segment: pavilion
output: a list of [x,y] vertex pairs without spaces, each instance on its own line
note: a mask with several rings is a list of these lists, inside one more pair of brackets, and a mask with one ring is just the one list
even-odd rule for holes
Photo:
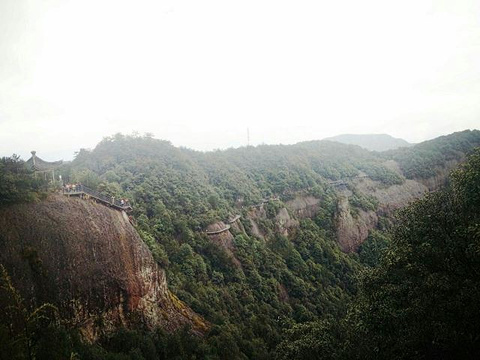
[[46,180],[51,177],[52,182],[55,182],[55,170],[63,164],[63,160],[56,161],[52,162],[48,162],[36,156],[36,151],[31,151],[32,157],[25,162],[25,166],[30,170],[34,171],[35,177],[39,174]]

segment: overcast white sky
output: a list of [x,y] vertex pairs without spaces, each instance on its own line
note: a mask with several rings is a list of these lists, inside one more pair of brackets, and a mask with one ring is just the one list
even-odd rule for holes
[[251,144],[292,143],[346,133],[386,133],[415,142],[460,130],[480,127],[480,0],[340,0],[336,1],[188,0],[165,1],[75,0],[0,0],[0,156],[20,154],[26,158],[34,148],[45,160],[70,159],[76,149],[92,147],[105,136],[118,132],[149,132],[176,145],[202,150],[245,145],[249,127]]

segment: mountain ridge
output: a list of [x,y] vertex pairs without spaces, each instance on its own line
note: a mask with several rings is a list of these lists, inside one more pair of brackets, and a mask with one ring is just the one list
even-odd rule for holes
[[403,147],[409,147],[414,145],[401,138],[396,138],[391,136],[387,134],[342,134],[337,136],[329,137],[322,140],[334,141],[346,144],[353,145],[357,145],[368,150],[373,151],[380,151],[394,150]]
[[[176,147],[167,142],[146,136],[127,136],[119,134],[106,138],[91,151],[81,150],[74,161],[57,170],[66,181],[83,184],[108,196],[130,199],[136,224],[135,230],[149,250],[145,256],[165,270],[169,290],[177,296],[166,300],[167,304],[184,304],[212,326],[202,341],[212,353],[204,353],[198,358],[269,359],[286,329],[308,322],[345,315],[348,304],[357,292],[357,277],[361,270],[379,260],[379,251],[387,245],[394,212],[427,193],[442,188],[448,181],[448,173],[465,159],[466,155],[480,145],[480,131],[464,131],[413,146],[379,153],[369,151],[358,146],[326,141],[305,142],[294,145],[267,145],[204,153]],[[39,222],[50,224],[62,216],[59,212],[55,217],[42,216]],[[107,235],[102,246],[115,248],[115,240]],[[0,190],[11,189],[8,176],[2,178]],[[168,330],[168,313],[164,323],[157,323]],[[154,317],[163,312],[151,306]],[[17,254],[15,262],[28,266]],[[5,207],[0,217],[9,218]],[[58,246],[69,240],[58,239]],[[108,223],[97,228],[110,229]],[[85,239],[75,242],[89,241],[89,236],[84,234]],[[21,205],[34,208],[36,203]],[[29,233],[28,226],[21,231]]]

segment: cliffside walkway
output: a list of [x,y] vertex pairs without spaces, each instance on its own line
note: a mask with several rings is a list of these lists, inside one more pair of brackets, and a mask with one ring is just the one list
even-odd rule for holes
[[207,235],[213,235],[222,233],[230,229],[231,227],[230,225],[226,225],[226,227],[222,229],[213,231],[206,231]]
[[226,226],[223,228],[219,230],[209,231],[207,230],[205,231],[207,235],[214,235],[222,233],[229,230],[231,227],[230,223],[231,224],[232,224],[238,220],[240,219],[241,215],[236,215],[235,217],[230,220],[228,220]]
[[235,222],[240,219],[241,215],[236,215],[234,218],[228,221],[228,224],[231,224]]
[[253,208],[259,208],[268,203],[272,201],[278,201],[281,199],[277,196],[270,196],[272,197],[262,199],[261,203],[253,205],[250,206]]
[[72,196],[85,197],[92,198],[104,205],[114,208],[114,209],[127,212],[132,210],[132,206],[123,204],[119,200],[114,198],[108,197],[102,194],[83,185],[76,185],[75,190],[69,191],[64,188],[63,193],[66,196]]

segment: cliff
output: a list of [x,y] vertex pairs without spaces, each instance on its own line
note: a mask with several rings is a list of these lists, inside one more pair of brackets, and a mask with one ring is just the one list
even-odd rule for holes
[[[376,228],[378,221],[378,215],[392,215],[395,210],[402,208],[414,201],[423,197],[426,192],[439,190],[447,183],[449,172],[458,165],[461,161],[448,161],[441,167],[435,169],[435,176],[424,179],[420,178],[412,179],[405,179],[403,184],[387,186],[377,181],[366,178],[353,179],[348,185],[363,195],[368,196],[374,199],[378,202],[378,208],[376,212],[359,210],[357,216],[352,216],[348,199],[352,195],[350,191],[336,190],[339,194],[339,198],[337,206],[336,223],[337,229],[337,239],[342,250],[347,252],[356,251],[358,248],[368,236],[370,230]],[[384,165],[403,176],[399,166],[395,161],[389,160]]]
[[171,332],[185,324],[191,325],[193,330],[198,333],[205,331],[207,326],[203,320],[171,293],[168,289],[164,270],[158,267],[150,252],[128,220],[125,213],[85,200],[54,195],[41,203],[16,205],[0,210],[0,263],[5,265],[13,280],[14,284],[28,301],[38,304],[48,302],[58,306],[61,315],[72,326],[79,329],[87,340],[94,341],[100,336],[121,327],[143,326],[147,328],[161,327]]
[[230,229],[224,222],[220,221],[215,223],[208,226],[207,229],[208,232],[219,232],[214,234],[208,235],[209,239],[218,246],[222,248],[227,254],[231,259],[236,266],[241,267],[241,263],[239,261],[235,256],[234,251],[235,247],[233,242],[234,238],[230,230],[221,231],[224,229]]
[[378,220],[378,215],[373,211],[359,210],[356,216],[352,216],[350,209],[349,201],[347,196],[340,196],[337,208],[337,237],[340,248],[345,252],[351,252],[356,251],[361,243],[368,237],[369,231],[377,226]]
[[[405,207],[413,201],[423,197],[426,192],[435,191],[443,187],[447,183],[449,172],[458,165],[461,161],[446,161],[442,167],[435,168],[435,176],[427,178],[404,179],[403,183],[388,186],[367,177],[345,179],[346,185],[334,188],[337,195],[337,208],[335,214],[335,221],[337,240],[342,250],[346,252],[356,251],[368,236],[370,230],[374,229],[378,223],[379,216],[391,216],[395,210]],[[310,195],[299,193],[293,199],[286,202],[286,207],[295,215],[293,219],[288,218],[288,226],[278,226],[282,224],[279,218],[275,219],[277,223],[277,231],[288,237],[288,228],[295,228],[298,224],[296,219],[309,218],[314,218],[322,205],[320,200]],[[376,201],[378,206],[376,211],[357,209],[353,210],[349,200],[353,195],[352,190]],[[254,220],[266,216],[259,208],[249,212],[252,223],[252,232],[258,236],[263,235]],[[399,165],[396,161],[388,160],[383,165],[404,177]],[[285,209],[283,213],[287,214]]]

